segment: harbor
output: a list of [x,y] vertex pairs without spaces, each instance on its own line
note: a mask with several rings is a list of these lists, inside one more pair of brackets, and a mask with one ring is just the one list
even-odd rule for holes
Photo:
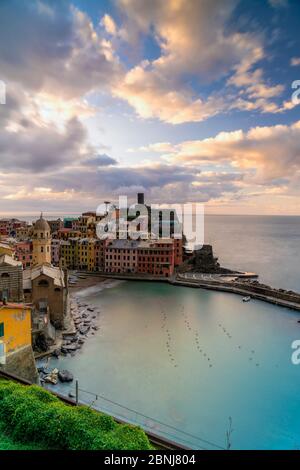
[[[102,273],[91,274],[87,272],[79,275],[84,279],[87,285],[93,285],[104,280],[115,279],[119,280],[168,283],[174,285],[196,288],[200,288],[222,292],[234,293],[240,296],[246,297],[250,296],[250,299],[255,299],[300,312],[300,294],[293,291],[279,288],[277,289],[259,282],[255,273],[246,272],[242,273],[222,274],[200,273],[186,272],[188,273],[178,273],[170,278],[159,278],[148,275],[118,274]],[[72,286],[78,285],[76,281]]]
[[[67,370],[73,374],[75,380],[71,383],[45,384],[50,388],[68,397],[69,393],[75,394],[75,381],[79,384],[79,400],[89,405],[167,437],[192,448],[200,448],[199,438],[223,446],[230,416],[235,430],[232,440],[234,448],[293,448],[297,437],[299,419],[297,401],[299,378],[298,370],[291,362],[291,343],[297,337],[298,313],[254,299],[246,303],[242,303],[242,297],[231,293],[215,292],[204,289],[192,289],[160,282],[143,282],[143,289],[138,281],[110,280],[109,284],[94,281],[86,276],[88,287],[75,289],[81,303],[87,304],[100,311],[98,329],[74,355],[68,353],[55,357],[51,357],[48,365],[50,369]],[[275,404],[278,411],[275,415],[269,405],[270,389],[276,389]],[[183,437],[181,431],[191,436]]]
[[189,287],[196,287],[223,292],[232,293],[243,296],[246,298],[255,299],[282,307],[298,311],[300,311],[300,294],[294,292],[281,289],[277,289],[267,286],[256,281],[252,281],[246,278],[244,279],[240,277],[216,276],[211,275],[207,276],[203,275],[184,274],[182,275],[177,275],[174,284]]

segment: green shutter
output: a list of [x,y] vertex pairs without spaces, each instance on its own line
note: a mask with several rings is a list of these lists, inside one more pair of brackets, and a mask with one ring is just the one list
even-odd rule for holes
[[4,323],[0,323],[0,338],[3,337],[4,337]]

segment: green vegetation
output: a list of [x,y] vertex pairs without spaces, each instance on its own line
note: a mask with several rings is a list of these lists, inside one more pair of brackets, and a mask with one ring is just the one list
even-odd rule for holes
[[47,447],[35,444],[36,443],[30,443],[22,444],[16,441],[10,436],[6,433],[5,433],[2,425],[0,425],[0,451],[3,450],[47,450]]
[[[9,381],[0,381],[0,449],[20,449],[45,448],[79,450],[147,450],[152,448],[147,437],[142,429],[129,425],[119,425],[113,418],[83,406],[75,407],[67,405],[45,390],[37,386],[26,387]],[[21,442],[22,446],[17,444]]]

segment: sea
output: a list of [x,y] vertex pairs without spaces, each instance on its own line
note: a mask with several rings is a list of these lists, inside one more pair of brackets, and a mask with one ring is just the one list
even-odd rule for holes
[[[80,351],[73,357],[50,358],[50,366],[71,371],[78,382],[80,401],[116,416],[193,449],[300,449],[300,366],[292,363],[293,341],[300,339],[299,313],[256,300],[246,303],[237,295],[169,285],[165,283],[110,281],[82,290],[76,294],[81,302],[94,306],[99,313],[98,320],[99,330],[89,337]],[[276,287],[300,291],[300,217],[248,216],[205,216],[205,242],[212,244],[221,265],[235,269],[257,272],[261,281]],[[69,385],[59,384],[55,389],[67,395],[75,393],[73,383]]]

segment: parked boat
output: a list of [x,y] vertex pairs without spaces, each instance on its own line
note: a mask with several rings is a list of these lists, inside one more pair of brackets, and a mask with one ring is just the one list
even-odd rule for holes
[[250,298],[252,297],[248,296],[243,298],[243,302],[248,302],[252,299]]

